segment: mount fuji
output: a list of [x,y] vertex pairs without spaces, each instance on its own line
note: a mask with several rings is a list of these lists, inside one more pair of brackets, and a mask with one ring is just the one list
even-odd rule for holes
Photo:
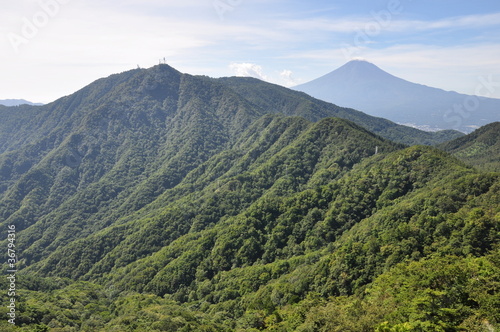
[[447,129],[453,129],[468,133],[482,126],[500,120],[500,99],[480,97],[461,94],[410,82],[387,73],[375,65],[364,60],[353,60],[333,72],[307,83],[292,88],[304,92],[316,98],[342,106],[356,109],[371,115],[386,118],[398,123],[413,126],[417,128],[432,131]]

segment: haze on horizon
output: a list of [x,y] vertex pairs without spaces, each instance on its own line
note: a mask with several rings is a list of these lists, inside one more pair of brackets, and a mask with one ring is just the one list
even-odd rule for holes
[[292,86],[310,81],[336,69],[352,59],[362,58],[405,80],[466,94],[474,94],[481,79],[492,82],[489,97],[500,98],[500,3],[493,1],[472,2],[444,0],[439,2],[402,0],[368,1],[326,1],[242,0],[173,1],[147,0],[104,1],[88,0],[23,0],[2,4],[0,35],[1,59],[0,99],[22,98],[35,102],[49,102],[78,90],[96,79],[138,67],[150,67],[165,57],[167,63],[182,72],[214,76],[251,76],[286,86]]

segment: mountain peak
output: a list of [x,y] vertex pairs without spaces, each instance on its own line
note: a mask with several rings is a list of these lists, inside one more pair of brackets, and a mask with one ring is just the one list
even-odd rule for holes
[[462,105],[473,97],[413,83],[389,74],[375,65],[365,60],[352,60],[335,70],[313,81],[294,87],[295,90],[304,92],[316,98],[342,106],[356,109],[378,117],[382,117],[398,123],[429,130],[454,129],[469,133],[471,128],[476,128],[495,121],[499,121],[498,109],[500,102],[494,99],[481,98],[481,103],[472,111],[464,115],[454,109],[454,105]]
[[344,67],[348,66],[352,67],[354,66],[361,67],[366,67],[366,68],[370,67],[374,67],[378,68],[376,65],[364,59],[355,59],[351,60],[342,66],[341,68]]
[[356,59],[348,62],[339,68],[328,74],[323,77],[340,76],[344,78],[351,78],[369,80],[380,79],[383,77],[395,77],[384,71],[374,64],[365,60]]
[[[330,90],[330,86],[334,86],[340,94],[340,90],[350,89],[352,85],[357,85],[361,83],[366,86],[369,83],[376,86],[381,81],[388,82],[386,81],[397,80],[404,81],[384,71],[374,64],[365,60],[355,59],[346,63],[342,66],[331,72],[313,81],[297,86],[295,89],[309,93],[306,90],[314,89],[311,90]],[[312,94],[314,97],[335,103],[339,103],[339,101],[328,100],[320,96],[316,96]],[[346,107],[350,105],[342,105]],[[344,91],[343,94],[348,91]]]

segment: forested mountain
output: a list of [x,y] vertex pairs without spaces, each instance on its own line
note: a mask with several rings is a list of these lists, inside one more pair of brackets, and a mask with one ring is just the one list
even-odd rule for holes
[[[443,151],[429,146],[406,146],[383,137],[398,134],[403,141],[432,139],[386,121],[315,100],[304,94],[251,79],[237,78],[214,79],[182,74],[165,64],[146,70],[137,69],[97,81],[74,94],[42,107],[0,108],[0,190],[0,222],[3,228],[15,224],[18,257],[16,326],[0,320],[1,331],[430,331],[481,330],[500,327],[499,306],[500,174],[476,170]],[[0,312],[6,318],[8,297],[3,296]],[[0,287],[8,289],[8,279],[2,279]],[[7,249],[6,238],[0,244]]]
[[480,169],[500,172],[500,122],[495,122],[481,128],[466,136],[441,144],[440,147],[454,155],[458,158]]
[[[212,79],[181,74],[167,65],[160,65],[147,70],[133,70],[101,79],[73,94],[41,107],[32,107],[25,105],[12,108],[0,107],[0,152],[20,147],[19,143],[34,143],[56,130],[61,135],[67,134],[75,130],[75,124],[79,126],[85,117],[104,124],[107,120],[112,121],[113,108],[127,108],[133,104],[136,110],[154,106],[158,109],[173,113],[178,106],[176,98],[181,94],[186,100],[194,96],[200,101],[212,98],[211,94],[220,93],[227,99],[234,103],[243,103],[250,114],[244,112],[232,120],[236,127],[229,130],[236,131],[245,126],[247,122],[266,114],[284,114],[290,116],[301,116],[311,121],[316,121],[325,117],[339,117],[353,121],[369,130],[394,141],[410,145],[417,144],[435,145],[464,135],[455,131],[446,131],[430,133],[399,125],[387,120],[370,116],[354,110],[339,107],[310,97],[302,93],[251,78],[232,78]],[[212,102],[209,107],[231,107],[235,105],[219,105]],[[132,114],[134,110],[129,109],[119,115],[123,118],[127,112]],[[219,110],[218,116],[231,116],[223,114],[225,110]]]
[[[469,133],[481,126],[500,120],[500,99],[471,96],[443,90],[407,81],[390,74],[371,63],[361,60],[354,60],[349,62],[332,72],[310,82],[294,87],[296,90],[305,92],[316,98],[342,106],[354,108],[374,116],[382,117],[398,123],[409,124],[419,127],[433,129],[454,129]],[[488,93],[488,85],[486,77],[478,81],[478,93]]]
[[321,118],[326,117],[338,117],[352,121],[371,131],[396,142],[411,145],[420,144],[433,145],[463,136],[463,134],[454,130],[446,130],[435,132],[428,132],[415,129],[415,128],[399,125],[393,122],[382,118],[370,116],[365,113],[348,108],[338,107],[311,97],[305,94],[268,83],[252,78],[231,77],[219,79],[221,81],[253,104],[267,111],[279,112],[286,115],[296,115],[304,117],[312,121],[316,121]]

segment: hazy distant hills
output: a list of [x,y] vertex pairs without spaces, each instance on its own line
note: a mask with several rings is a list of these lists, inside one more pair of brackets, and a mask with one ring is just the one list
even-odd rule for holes
[[295,87],[294,89],[305,92],[314,97],[346,107],[351,107],[362,111],[374,116],[382,117],[403,124],[407,124],[431,130],[444,129],[455,129],[466,133],[489,123],[500,120],[500,100],[460,94],[409,82],[394,76],[366,61],[354,60],[326,75],[310,82]]
[[5,100],[0,100],[0,105],[8,106],[12,106],[27,105],[33,105],[37,106],[44,105],[40,103],[33,103],[29,101],[22,99],[7,99]]
[[500,121],[481,127],[481,128],[466,136],[441,144],[439,147],[449,152],[458,158],[478,168],[483,170],[500,172]]

